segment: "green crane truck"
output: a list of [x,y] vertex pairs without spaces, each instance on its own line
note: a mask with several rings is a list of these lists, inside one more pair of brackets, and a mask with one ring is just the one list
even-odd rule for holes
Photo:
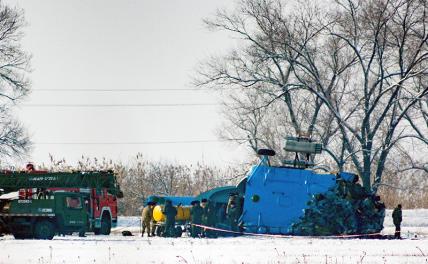
[[88,231],[96,234],[109,235],[112,227],[117,225],[117,198],[124,197],[112,171],[70,172],[51,172],[30,170],[32,171],[6,171],[0,172],[0,192],[5,194],[0,196],[0,233],[11,233],[16,238],[23,239],[27,238],[50,239],[56,234],[69,234],[76,232]]

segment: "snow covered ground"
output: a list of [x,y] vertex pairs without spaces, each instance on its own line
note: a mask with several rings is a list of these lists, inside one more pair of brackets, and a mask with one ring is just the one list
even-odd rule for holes
[[[309,238],[297,237],[288,238],[268,237],[245,237],[209,239],[195,239],[184,237],[176,239],[168,238],[150,238],[137,236],[139,229],[139,217],[124,217],[119,219],[119,225],[110,236],[96,236],[89,234],[85,239],[73,236],[55,238],[51,241],[25,240],[16,240],[10,236],[0,237],[0,263],[372,263],[428,263],[428,208],[418,210],[403,210],[403,216],[402,233],[408,239],[400,240]],[[394,230],[391,219],[391,212],[387,211],[384,234],[393,234]],[[120,235],[122,230],[131,230],[136,236],[131,237],[124,237]]]

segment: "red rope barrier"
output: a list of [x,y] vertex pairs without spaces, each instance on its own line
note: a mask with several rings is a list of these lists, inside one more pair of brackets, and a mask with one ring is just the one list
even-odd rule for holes
[[353,238],[360,237],[373,236],[377,236],[382,235],[381,233],[359,234],[349,234],[325,236],[295,236],[291,235],[273,234],[264,234],[245,232],[240,232],[229,230],[218,228],[197,224],[191,224],[191,225],[199,227],[210,230],[217,231],[234,234],[245,235],[256,236],[267,237],[288,238]]

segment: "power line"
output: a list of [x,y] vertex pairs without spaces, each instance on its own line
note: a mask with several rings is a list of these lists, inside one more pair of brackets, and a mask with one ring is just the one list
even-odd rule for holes
[[173,103],[171,104],[24,104],[20,106],[27,107],[182,107],[203,106],[216,106],[221,104],[215,103]]
[[209,89],[203,88],[181,88],[173,89],[175,88],[170,88],[158,89],[151,88],[147,89],[34,89],[31,91],[52,92],[154,92],[158,91],[162,92],[173,91],[206,91]]
[[201,143],[209,143],[224,142],[242,140],[247,140],[245,139],[241,139],[237,138],[239,139],[223,139],[201,140],[195,140],[173,141],[154,141],[132,142],[37,142],[34,144],[45,145],[146,145],[167,144],[180,144]]

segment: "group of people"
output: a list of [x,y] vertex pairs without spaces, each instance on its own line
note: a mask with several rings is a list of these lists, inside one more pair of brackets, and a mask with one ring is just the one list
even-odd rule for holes
[[237,232],[238,230],[238,224],[240,213],[241,213],[238,207],[235,198],[230,198],[228,203],[226,207],[224,205],[219,207],[214,206],[212,202],[206,199],[202,199],[200,202],[196,200],[191,203],[192,207],[190,212],[191,218],[191,236],[195,238],[196,237],[202,237],[213,238],[217,237],[217,233],[215,229],[217,223],[227,219],[227,223],[232,231]]
[[[191,202],[190,215],[190,222],[191,224],[190,233],[193,238],[202,237],[213,238],[217,237],[217,232],[211,228],[215,228],[217,223],[224,223],[229,225],[231,231],[238,232],[239,230],[238,222],[241,213],[239,200],[237,195],[231,194],[227,205],[224,204],[218,205],[207,199],[195,200]],[[166,237],[176,237],[175,219],[177,214],[177,208],[173,206],[171,200],[166,200],[162,212],[165,216],[163,235]],[[142,212],[142,237],[146,231],[149,237],[155,235],[155,227],[156,223],[153,218],[153,210],[156,204],[155,202],[148,202]]]
[[[148,202],[144,208],[142,212],[142,231],[141,236],[144,236],[145,231],[147,230],[147,237],[155,236],[156,221],[153,218],[153,212],[155,205],[156,207],[156,202]],[[177,214],[177,210],[172,204],[171,200],[166,200],[165,205],[162,212],[165,216],[165,229],[163,233],[165,237],[175,237],[175,217]]]

